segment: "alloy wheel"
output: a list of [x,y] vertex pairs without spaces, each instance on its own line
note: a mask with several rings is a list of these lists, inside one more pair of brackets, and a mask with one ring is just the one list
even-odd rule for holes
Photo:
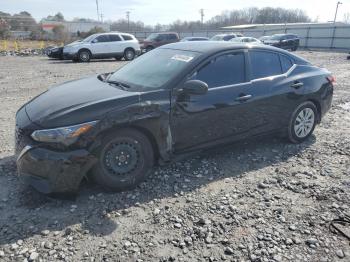
[[299,138],[303,138],[309,135],[313,128],[315,121],[315,115],[314,111],[310,108],[304,108],[304,109],[300,111],[295,120],[294,125],[294,129],[295,135]]

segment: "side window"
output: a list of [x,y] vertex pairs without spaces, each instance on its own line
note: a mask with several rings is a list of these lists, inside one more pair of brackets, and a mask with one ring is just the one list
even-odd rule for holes
[[252,79],[256,79],[277,75],[282,74],[281,63],[280,65],[279,55],[275,53],[270,52],[256,51],[250,51],[250,56]]
[[99,43],[104,42],[109,42],[110,40],[109,41],[109,36],[107,35],[101,35],[97,37],[97,39],[96,37],[94,41]]
[[177,40],[177,36],[174,34],[169,34],[168,37],[169,40]]
[[283,55],[280,55],[281,64],[282,68],[282,72],[285,73],[290,69],[293,65],[292,61],[287,57]]
[[208,84],[209,88],[231,85],[245,82],[245,63],[244,52],[238,53],[226,54],[216,58],[200,69],[195,74],[192,79],[200,80]]
[[132,40],[134,39],[130,36],[128,35],[122,35],[122,36],[125,41]]
[[122,40],[119,35],[109,35],[109,37],[111,42],[121,41]]

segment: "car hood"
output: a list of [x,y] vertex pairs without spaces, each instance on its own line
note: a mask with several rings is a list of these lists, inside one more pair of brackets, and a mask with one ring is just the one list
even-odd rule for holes
[[65,47],[70,47],[82,44],[84,42],[80,41],[76,41],[74,42],[73,42],[69,44],[65,45]]
[[140,93],[125,91],[105,82],[99,80],[98,76],[93,76],[74,81],[70,81],[51,88],[47,91],[38,96],[25,105],[26,111],[30,120],[44,128],[50,128],[71,125],[101,119],[105,113],[113,109],[139,102],[140,97]]

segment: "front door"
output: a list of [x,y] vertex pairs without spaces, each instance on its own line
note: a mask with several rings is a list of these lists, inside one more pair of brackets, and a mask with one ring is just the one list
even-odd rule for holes
[[203,95],[189,95],[182,92],[181,88],[173,92],[173,108],[171,117],[172,131],[175,143],[175,151],[183,151],[209,143],[232,137],[240,134],[249,133],[255,126],[259,125],[259,121],[253,121],[257,118],[251,115],[251,102],[252,94],[248,93],[252,83],[247,81],[247,54],[243,51],[232,51],[232,52],[221,54],[209,59],[203,64],[198,67],[188,78],[188,80],[193,79],[200,80],[208,84],[209,89],[207,93]]

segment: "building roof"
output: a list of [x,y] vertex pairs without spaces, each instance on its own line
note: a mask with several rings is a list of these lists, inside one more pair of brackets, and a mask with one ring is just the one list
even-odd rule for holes
[[238,25],[222,27],[222,29],[250,29],[272,27],[291,27],[310,26],[332,26],[336,25],[337,26],[346,25],[346,24],[339,22],[334,23],[332,22],[327,22],[325,23],[286,23],[266,24],[252,24]]

